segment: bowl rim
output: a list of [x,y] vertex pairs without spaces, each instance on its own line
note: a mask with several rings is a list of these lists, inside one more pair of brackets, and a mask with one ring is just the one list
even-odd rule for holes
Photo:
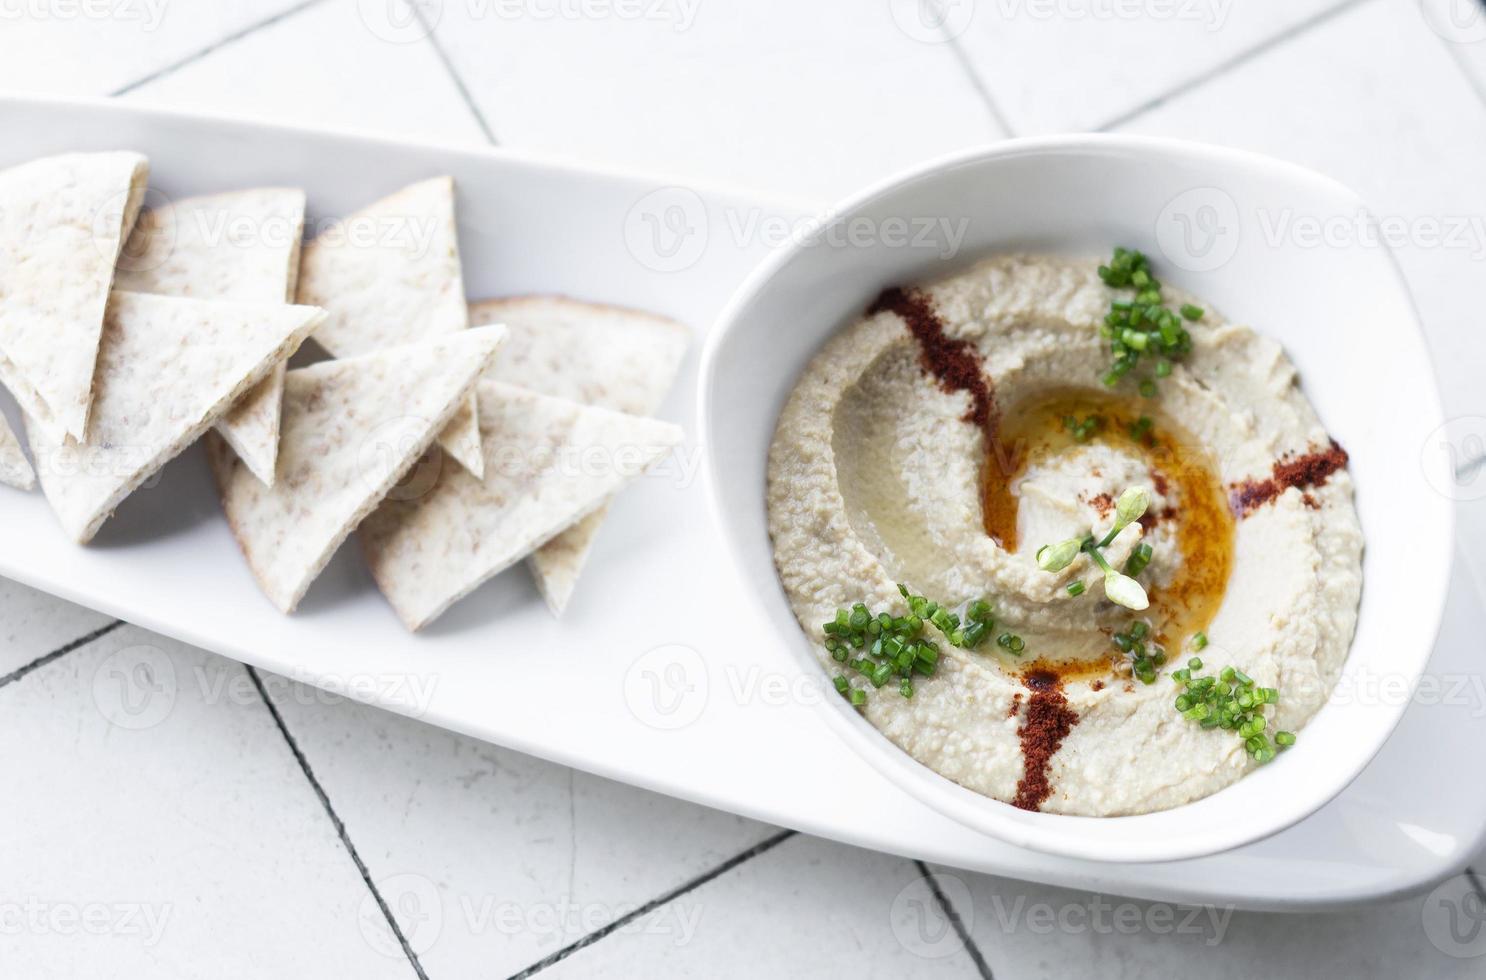
[[[1022,811],[951,781],[899,748],[842,699],[832,697],[827,715],[832,729],[867,763],[926,805],[971,828],[1010,843],[1046,853],[1105,863],[1156,862],[1188,859],[1222,852],[1267,838],[1310,816],[1337,796],[1364,770],[1395,730],[1412,699],[1376,706],[1388,714],[1351,770],[1324,785],[1322,790],[1256,820],[1231,824],[1183,843],[1134,842],[1113,855],[1106,843],[1084,840],[1078,830],[1090,823],[1135,822],[1153,814],[1110,817],[1079,816]],[[1347,197],[1369,213],[1361,196],[1340,181],[1301,165],[1252,151],[1172,138],[1121,134],[1083,133],[1016,138],[944,154],[878,181],[828,209],[819,226],[846,219],[917,182],[943,177],[958,168],[1019,156],[1077,154],[1091,149],[1118,150],[1222,165],[1281,178]],[[720,352],[742,316],[781,272],[809,245],[809,236],[797,236],[765,258],[739,285],[715,319],[701,355],[697,399],[698,426],[704,453],[702,475],[711,516],[717,526],[730,562],[742,581],[741,555],[744,543],[721,495],[721,480],[712,436],[717,417],[714,394],[721,369]],[[1439,579],[1427,594],[1429,605],[1412,616],[1428,642],[1428,650],[1408,676],[1412,686],[1425,671],[1441,630],[1453,562],[1454,506],[1445,499],[1439,555],[1426,567]],[[1410,316],[1409,329],[1425,358],[1431,384],[1424,410],[1432,420],[1445,421],[1437,374],[1418,309],[1393,249],[1382,241],[1378,247],[1392,275],[1392,283]],[[741,583],[750,600],[763,605],[762,588]],[[793,644],[789,655],[803,668],[802,644]],[[1175,813],[1207,797],[1152,813]]]

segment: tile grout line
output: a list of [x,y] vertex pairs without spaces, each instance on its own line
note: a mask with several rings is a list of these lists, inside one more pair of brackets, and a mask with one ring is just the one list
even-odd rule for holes
[[180,69],[198,61],[221,48],[237,42],[258,31],[294,16],[324,1],[320,0],[303,0],[300,3],[229,34],[187,56],[156,70],[109,93],[109,97],[119,97],[143,86],[168,76]]
[[1015,138],[1017,133],[984,80],[975,69],[967,53],[961,46],[956,38],[946,34],[945,40],[953,56],[988,109],[994,122],[1000,127],[1005,137]]
[[294,739],[276,705],[268,694],[257,671],[252,665],[243,664],[245,669],[268,710],[274,722],[330,820],[342,844],[349,854],[359,873],[420,980],[429,980],[427,975],[385,900],[372,880],[367,866],[351,841],[344,823],[335,811],[325,791],[314,774],[305,756]]
[[489,143],[496,146],[500,144],[484,115],[475,102],[470,91],[445,50],[436,37],[434,26],[429,24],[419,3],[415,0],[406,0],[411,11],[425,31],[426,38],[453,82],[461,98]]
[[1470,69],[1461,51],[1461,45],[1441,37],[1441,42],[1445,47],[1451,59],[1464,76],[1468,85],[1480,101],[1486,104],[1486,88]]
[[948,899],[923,861],[915,859],[914,863],[926,882],[941,910],[949,920],[955,932],[962,942],[980,976],[986,980],[992,980],[993,975],[978,946],[968,932],[958,912]]
[[1335,4],[1286,29],[1183,81],[1166,92],[1123,112],[1092,129],[1091,132],[1108,132],[1126,124],[1189,91],[1203,86],[1302,35],[1371,0],[1341,0]]
[[797,831],[785,830],[730,858],[706,872],[642,905],[631,912],[584,936],[513,975],[509,980],[524,980],[604,938],[638,918],[706,884],[797,835]]
[[1478,897],[1486,902],[1486,886],[1483,885],[1474,868],[1468,866],[1464,871],[1465,877]]
[[[1481,102],[1486,103],[1486,88],[1481,80],[1469,67],[1463,53],[1464,43],[1453,41],[1434,31],[1448,52],[1450,57],[1464,76],[1469,86]],[[1477,0],[1479,7],[1486,8],[1486,4],[1486,0]],[[1486,16],[1486,9],[1480,10],[1480,16]]]
[[22,679],[30,673],[110,633],[125,624],[121,619],[113,622],[75,639],[54,650],[35,659],[0,678],[0,688]]

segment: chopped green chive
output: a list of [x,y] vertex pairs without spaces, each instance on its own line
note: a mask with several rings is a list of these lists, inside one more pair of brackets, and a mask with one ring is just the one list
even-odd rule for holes
[[1103,418],[1096,414],[1092,414],[1081,420],[1071,415],[1063,417],[1063,424],[1077,442],[1085,442],[1103,428],[1104,422]]
[[1243,741],[1248,754],[1259,765],[1274,760],[1277,750],[1295,744],[1295,735],[1289,732],[1275,732],[1273,745],[1265,733],[1269,721],[1261,711],[1263,705],[1278,703],[1278,691],[1274,688],[1257,687],[1244,672],[1230,666],[1223,668],[1216,679],[1211,676],[1194,677],[1193,673],[1203,668],[1201,658],[1192,657],[1185,668],[1171,672],[1172,679],[1182,690],[1173,704],[1177,711],[1190,720],[1198,721],[1205,728],[1218,727],[1235,732]]
[[1143,542],[1136,547],[1127,560],[1124,569],[1125,574],[1134,577],[1139,575],[1148,565],[1153,555],[1153,546],[1147,542]]
[[[1101,335],[1110,342],[1112,364],[1101,380],[1107,386],[1114,386],[1135,367],[1144,353],[1160,355],[1154,371],[1157,377],[1169,377],[1171,360],[1184,356],[1191,351],[1192,339],[1178,315],[1163,304],[1161,283],[1151,274],[1147,256],[1136,250],[1116,247],[1109,263],[1098,267],[1098,276],[1111,288],[1136,290],[1133,298],[1114,298],[1100,326]],[[1204,311],[1190,304],[1182,304],[1180,315],[1190,322],[1200,319]],[[1154,397],[1156,390],[1153,380],[1145,379],[1140,387],[1143,396]]]
[[1127,428],[1128,433],[1133,441],[1145,444],[1150,444],[1154,423],[1152,419],[1146,416],[1142,416],[1135,422],[1130,424]]
[[1193,635],[1191,642],[1192,649],[1195,651],[1202,651],[1208,644],[1208,639],[1204,631],[1199,631]]
[[1083,582],[1079,581],[1075,581],[1068,584],[1066,590],[1069,595],[1076,597],[1082,595],[1085,591],[1085,586]]
[[[902,584],[898,588],[910,612],[902,617],[883,611],[873,615],[863,602],[838,611],[834,619],[823,624],[824,646],[834,660],[856,672],[875,688],[882,688],[896,677],[900,695],[912,697],[912,675],[933,676],[940,656],[939,648],[923,635],[926,624],[932,625],[954,646],[971,650],[982,642],[994,626],[992,607],[984,598],[967,603],[963,618],[942,605],[912,593]],[[831,683],[855,705],[865,704],[866,689],[852,687],[846,675],[837,675]]]

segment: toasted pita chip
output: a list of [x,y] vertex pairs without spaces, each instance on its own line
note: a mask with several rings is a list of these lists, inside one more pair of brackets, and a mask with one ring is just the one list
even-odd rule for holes
[[279,454],[279,478],[271,489],[252,476],[219,437],[208,437],[208,454],[231,528],[260,587],[280,611],[291,613],[345,538],[416,463],[467,396],[504,337],[503,327],[488,327],[341,360],[328,361],[287,372]]
[[[300,271],[298,301],[326,308],[331,315],[314,339],[336,358],[347,357],[425,340],[468,327],[458,246],[452,179],[446,176],[415,183],[342,219],[305,245]],[[477,476],[484,461],[473,400],[453,418],[438,442],[459,462]]]
[[[264,188],[184,199],[142,214],[124,248],[115,273],[115,288],[158,294],[243,302],[289,302],[293,299],[304,220],[305,196],[301,189]],[[217,429],[258,478],[270,486],[274,480],[285,365],[281,361],[217,423]]]
[[[510,333],[502,355],[487,371],[487,378],[524,386],[540,393],[638,415],[654,415],[673,383],[690,341],[690,331],[679,323],[644,312],[580,302],[560,297],[531,296],[471,303],[470,323],[506,322]],[[570,599],[608,509],[607,504],[552,539],[529,557],[528,565],[553,614],[561,615]]]
[[682,441],[682,430],[668,423],[583,405],[491,381],[482,381],[478,387],[480,420],[485,432],[485,477],[477,479],[462,469],[444,466],[427,492],[388,499],[367,519],[359,535],[375,580],[409,630],[421,629],[450,606],[565,527],[589,513]]
[[132,152],[72,153],[41,159],[0,172],[0,377],[31,420],[57,441],[68,435],[82,442],[87,434],[99,340],[117,255],[137,216],[148,178],[147,158]]
[[0,482],[24,490],[32,490],[36,484],[34,472],[22,449],[19,441],[5,418],[0,416]]
[[27,431],[43,489],[62,526],[81,544],[89,541],[123,499],[218,420],[236,400],[280,362],[291,355],[325,316],[320,309],[289,305],[223,303],[118,291],[111,294],[100,345],[90,442],[82,445],[68,438],[56,440],[27,416]]

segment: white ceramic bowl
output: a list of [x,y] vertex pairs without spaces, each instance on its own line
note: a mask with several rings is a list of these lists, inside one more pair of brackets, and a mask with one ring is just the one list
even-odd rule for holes
[[[742,578],[751,584],[772,638],[794,651],[801,672],[822,670],[790,610],[773,567],[764,503],[766,453],[782,404],[808,360],[827,338],[857,317],[884,286],[940,277],[992,252],[1011,249],[1100,256],[1119,243],[1150,253],[1162,279],[1191,290],[1232,318],[1280,340],[1301,371],[1304,388],[1328,429],[1349,452],[1366,543],[1362,605],[1355,638],[1336,694],[1304,729],[1295,749],[1210,797],[1162,812],[1114,819],[1028,813],[962,788],[911,759],[837,698],[823,706],[842,737],[879,770],[927,804],[971,827],[1018,845],[1086,860],[1142,861],[1188,858],[1237,847],[1279,831],[1323,806],[1358,774],[1394,729],[1433,647],[1448,583],[1453,518],[1451,501],[1434,491],[1419,461],[1426,438],[1443,422],[1434,376],[1407,289],[1388,250],[1356,229],[1366,207],[1353,193],[1326,177],[1273,159],[1207,146],[1130,137],[1073,136],[1017,141],[955,156],[879,185],[834,210],[831,225],[773,254],[735,294],[704,352],[700,404],[712,504]],[[965,232],[957,249],[950,248],[957,227]]]

